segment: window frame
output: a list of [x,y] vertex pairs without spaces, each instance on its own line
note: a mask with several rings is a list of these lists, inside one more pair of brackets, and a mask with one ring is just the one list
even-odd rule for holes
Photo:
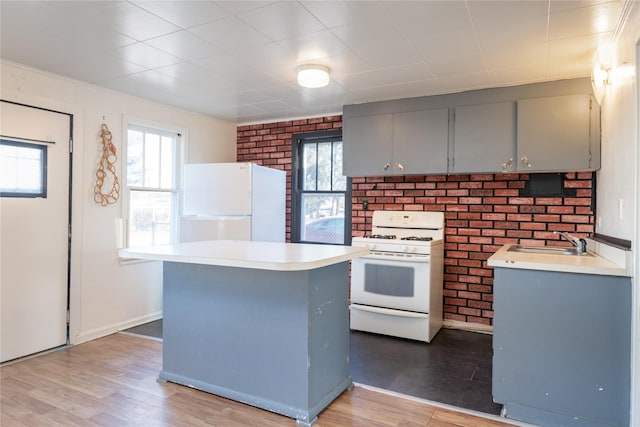
[[0,145],[18,147],[39,150],[41,155],[40,174],[41,172],[41,184],[39,192],[0,191],[0,197],[13,198],[47,198],[47,183],[48,161],[48,146],[43,144],[0,138]]
[[[345,191],[331,191],[321,190],[309,191],[303,190],[304,179],[302,175],[303,169],[303,161],[302,157],[304,152],[302,148],[305,143],[317,143],[342,141],[342,130],[331,130],[292,134],[292,174],[291,203],[291,241],[295,243],[326,244],[340,245],[347,246],[351,245],[352,235],[352,186],[351,177],[345,176],[346,182],[346,187]],[[341,244],[301,240],[302,228],[300,214],[302,207],[302,199],[304,194],[309,194],[316,193],[322,194],[331,193],[344,193],[345,197],[344,242]]]
[[[122,175],[121,182],[123,182],[122,203],[122,217],[125,222],[123,241],[123,247],[130,248],[129,221],[131,210],[131,191],[167,193],[171,194],[172,200],[172,211],[171,220],[173,227],[170,238],[170,244],[178,243],[180,234],[180,220],[182,209],[182,199],[183,189],[182,182],[184,161],[188,138],[186,129],[175,126],[153,122],[124,116],[122,134]],[[127,178],[128,169],[128,133],[129,129],[145,131],[163,136],[175,137],[174,158],[173,166],[174,170],[174,182],[171,189],[166,189],[159,187],[129,186]]]

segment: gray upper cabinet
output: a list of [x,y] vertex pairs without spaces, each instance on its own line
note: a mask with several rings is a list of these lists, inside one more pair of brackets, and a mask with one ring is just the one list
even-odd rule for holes
[[434,110],[416,111],[351,117],[346,111],[343,126],[344,155],[343,172],[346,176],[370,176],[439,173],[447,173],[448,141],[448,108]]
[[[599,120],[594,107],[595,103],[590,95],[582,94],[518,100],[517,125],[517,171],[568,171],[593,170],[599,168]],[[598,155],[593,155],[596,150]]]
[[514,170],[516,164],[514,160],[516,149],[516,131],[515,102],[503,102],[499,103],[472,105],[456,107],[454,111],[453,158],[450,170],[451,173],[487,173],[508,172]]
[[546,172],[592,171],[600,168],[600,110],[591,93],[590,80],[586,78],[532,84],[512,87],[494,88],[466,92],[351,105],[345,105],[343,111],[343,173],[348,176],[414,175],[457,173]]
[[427,172],[431,173],[446,173],[448,158],[448,136],[449,130],[448,109],[441,109],[400,113],[394,114],[394,127],[393,172],[408,174],[419,174]]
[[353,117],[343,122],[343,174],[347,176],[359,176],[382,175],[390,169],[393,145],[393,114],[382,114],[369,116]]

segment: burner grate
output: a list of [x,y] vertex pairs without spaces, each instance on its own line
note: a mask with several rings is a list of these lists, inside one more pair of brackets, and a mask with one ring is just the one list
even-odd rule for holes
[[392,239],[396,239],[396,235],[388,235],[376,234],[372,234],[374,235],[365,236],[366,238],[375,239],[386,239],[390,240]]
[[410,236],[406,237],[401,238],[401,240],[416,241],[431,241],[434,239],[431,237],[423,237],[413,236]]

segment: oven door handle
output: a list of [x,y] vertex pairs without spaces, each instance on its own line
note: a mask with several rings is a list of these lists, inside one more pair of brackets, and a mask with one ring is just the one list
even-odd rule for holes
[[368,260],[378,260],[392,262],[401,262],[424,263],[430,263],[430,256],[399,256],[381,255],[373,253],[368,254],[355,259]]
[[403,317],[414,318],[427,318],[429,314],[406,311],[390,309],[378,307],[362,305],[358,304],[351,304],[351,307],[360,310],[380,314],[390,315]]

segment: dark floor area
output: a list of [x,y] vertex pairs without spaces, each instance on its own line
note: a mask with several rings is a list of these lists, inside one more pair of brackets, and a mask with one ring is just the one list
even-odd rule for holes
[[[415,341],[355,331],[351,331],[351,351],[350,355],[351,375],[354,382],[455,406],[491,414],[499,414],[501,406],[492,402],[491,386],[492,337],[489,335],[457,330],[442,329],[429,344]],[[125,332],[160,338],[162,337],[162,319],[125,330]]]
[[491,391],[492,361],[492,336],[460,330],[442,329],[429,344],[415,341],[355,331],[351,331],[351,352],[350,357],[351,375],[354,382],[365,384],[396,392],[464,408],[498,415],[502,406],[492,402]]
[[127,329],[122,332],[124,332],[141,335],[162,339],[162,319],[161,319],[147,323],[131,328]]

